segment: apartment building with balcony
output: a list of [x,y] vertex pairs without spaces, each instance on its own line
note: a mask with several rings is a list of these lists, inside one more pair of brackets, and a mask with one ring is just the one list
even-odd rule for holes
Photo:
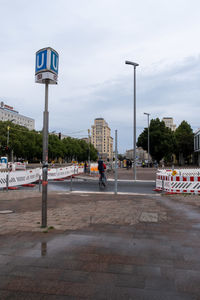
[[96,118],[94,121],[94,125],[92,125],[91,134],[91,142],[97,150],[100,156],[105,160],[107,159],[112,160],[113,158],[113,139],[111,136],[111,131],[109,127],[107,122],[102,118]]

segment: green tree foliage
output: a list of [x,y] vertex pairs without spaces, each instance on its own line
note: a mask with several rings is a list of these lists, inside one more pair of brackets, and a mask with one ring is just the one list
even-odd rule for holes
[[[42,161],[42,133],[34,130],[30,131],[25,127],[14,124],[11,122],[4,122],[0,121],[0,156],[11,155],[11,151],[12,151],[17,160],[22,159],[27,160],[30,162],[37,162]],[[90,153],[90,161],[97,161],[97,151],[92,144],[88,145],[84,140],[80,140],[69,137],[61,140],[55,135],[49,135],[49,145],[48,149],[49,153],[49,161],[55,160],[56,161],[61,158],[67,161],[75,160],[80,161],[87,161]],[[5,150],[8,145],[9,150]]]
[[[149,128],[150,144],[150,155],[152,156],[153,160],[155,160],[159,162],[162,158],[164,158],[168,161],[170,161],[173,153],[174,151],[174,135],[172,131],[168,128],[166,127],[164,122],[159,120],[159,118],[156,118],[151,120]],[[142,147],[144,150],[148,150],[148,130],[149,129],[145,128],[138,138],[137,145],[138,147]]]
[[87,161],[90,153],[90,160],[92,161],[96,161],[98,156],[97,153],[97,151],[91,143],[89,144],[83,140],[79,140],[74,138],[68,137],[62,140],[65,149],[64,156],[65,160],[68,161],[76,160],[79,161]]
[[[190,157],[194,150],[194,135],[191,127],[186,121],[182,121],[178,128],[176,129],[175,134],[175,142],[176,140],[175,149],[175,153],[181,164],[182,162],[183,164],[185,160],[189,160],[189,155]],[[181,157],[183,160],[181,163]]]
[[[13,124],[14,123],[8,121],[4,122],[0,121],[0,154],[1,156],[5,155],[9,155],[10,157],[11,151],[12,151],[17,160],[23,159],[31,161],[37,160],[41,160],[42,156],[42,134],[34,130],[30,131],[25,127],[19,125]],[[6,146],[8,146],[10,150],[6,151],[5,150]]]
[[59,139],[58,136],[51,134],[53,135],[49,135],[49,141],[48,139],[49,144],[48,149],[49,160],[52,161],[52,160],[56,160],[61,157],[61,158],[64,157],[64,143],[63,145],[62,140]]

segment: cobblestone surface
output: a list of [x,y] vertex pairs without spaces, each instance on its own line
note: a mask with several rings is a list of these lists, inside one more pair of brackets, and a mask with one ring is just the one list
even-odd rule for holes
[[179,300],[200,299],[200,225],[198,196],[182,196],[178,195],[166,196],[158,195],[146,196],[102,194],[48,193],[48,229],[40,229],[41,211],[41,194],[37,192],[17,191],[8,192],[0,192],[0,210],[14,210],[11,214],[0,214],[0,299],[21,299],[93,299],[136,299],[147,300],[162,299]]
[[[145,197],[135,197],[133,202],[133,196],[129,195],[124,196],[120,195],[104,194],[103,196],[98,194],[86,195],[88,194],[58,193],[48,193],[48,226],[60,230],[75,229],[79,229],[90,226],[92,224],[101,224],[132,225],[137,223],[142,220],[140,215],[144,212],[149,212],[152,219],[152,213],[157,214],[157,219],[164,220],[165,211],[160,207],[156,205],[155,199],[148,198],[148,202]],[[7,214],[0,214],[0,234],[4,234],[13,231],[40,231],[45,230],[40,228],[41,224],[41,194],[37,192],[31,192],[29,197],[28,192],[20,191],[10,191],[7,193],[0,194],[0,211],[7,210],[13,210],[13,213]],[[3,194],[3,200],[1,198]]]

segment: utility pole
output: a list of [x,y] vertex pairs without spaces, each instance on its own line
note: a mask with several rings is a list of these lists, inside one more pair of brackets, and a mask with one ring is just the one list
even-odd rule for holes
[[88,129],[88,148],[89,146],[88,153],[88,158],[89,172],[91,175],[91,171],[90,164],[91,164],[90,161],[90,129]]
[[117,143],[117,130],[115,130],[115,194],[117,194],[117,186],[118,172],[117,158],[118,154]]

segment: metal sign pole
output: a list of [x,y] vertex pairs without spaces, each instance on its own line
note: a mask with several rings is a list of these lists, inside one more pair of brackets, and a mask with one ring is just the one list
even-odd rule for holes
[[134,110],[133,121],[134,125],[133,123],[134,131],[134,147],[133,145],[134,151],[134,180],[136,180],[136,66],[134,66]]
[[150,141],[149,128],[149,113],[148,115],[148,167],[150,167]]
[[35,71],[35,82],[38,83],[45,84],[45,109],[43,115],[43,151],[42,160],[43,164],[42,169],[42,227],[47,227],[47,199],[48,177],[48,138],[49,124],[48,101],[48,88],[49,84],[57,84],[58,74],[59,55],[55,50],[50,47],[45,48],[41,49],[36,52]]
[[117,194],[117,179],[118,175],[117,170],[118,166],[117,165],[117,156],[118,152],[117,147],[117,130],[115,130],[115,194]]
[[43,161],[42,180],[42,227],[47,227],[47,197],[48,177],[48,128],[49,122],[48,103],[48,80],[46,80],[45,87],[45,110],[43,116]]
[[90,161],[90,129],[88,129],[88,144],[89,148],[88,159],[89,170],[89,174],[91,174],[90,167],[91,162]]

